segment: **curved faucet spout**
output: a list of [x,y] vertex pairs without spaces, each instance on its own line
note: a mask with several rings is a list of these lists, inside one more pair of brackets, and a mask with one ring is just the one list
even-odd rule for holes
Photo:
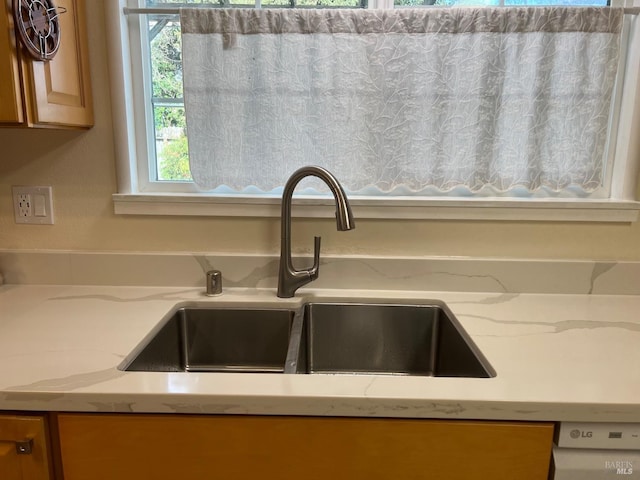
[[314,176],[324,181],[332,192],[336,205],[336,222],[337,230],[342,231],[354,229],[355,225],[349,202],[343,188],[333,174],[321,167],[315,166],[306,166],[295,171],[288,180],[285,186],[282,199],[281,220],[281,248],[277,296],[283,298],[289,298],[294,296],[296,290],[302,286],[318,278],[319,272],[320,248],[321,240],[319,236],[314,238],[314,265],[309,269],[297,270],[293,267],[291,255],[291,213],[293,192],[298,183],[305,177]]

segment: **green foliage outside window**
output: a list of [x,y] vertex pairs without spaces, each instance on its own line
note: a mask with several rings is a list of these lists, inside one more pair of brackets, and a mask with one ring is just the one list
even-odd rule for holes
[[160,178],[181,181],[191,181],[192,179],[190,172],[189,163],[187,141],[187,137],[183,135],[182,136],[168,143],[162,148],[159,169],[159,174]]
[[191,177],[189,170],[188,149],[184,108],[181,104],[183,95],[181,54],[181,41],[179,23],[175,21],[163,21],[151,24],[150,29],[155,35],[151,42],[152,95],[154,99],[154,106],[153,110],[156,141],[156,149],[158,170],[157,174],[158,180],[171,181],[190,181]]

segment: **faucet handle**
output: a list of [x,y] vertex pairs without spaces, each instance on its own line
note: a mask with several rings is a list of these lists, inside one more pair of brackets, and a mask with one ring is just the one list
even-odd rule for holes
[[309,271],[309,279],[313,280],[317,279],[319,275],[320,257],[321,243],[321,236],[314,236],[314,262],[313,266]]

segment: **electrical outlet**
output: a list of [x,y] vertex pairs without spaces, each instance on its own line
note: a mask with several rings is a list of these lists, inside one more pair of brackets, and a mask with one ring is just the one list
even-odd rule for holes
[[17,195],[18,209],[18,216],[22,218],[32,216],[31,199],[31,195],[27,193],[21,193]]
[[54,224],[53,212],[52,191],[52,186],[13,186],[12,191],[14,207],[15,222],[21,224]]

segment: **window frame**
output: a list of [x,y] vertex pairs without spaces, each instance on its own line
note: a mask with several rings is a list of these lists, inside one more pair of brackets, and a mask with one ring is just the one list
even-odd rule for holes
[[[274,217],[280,216],[280,197],[272,195],[229,195],[198,192],[194,184],[187,182],[151,182],[149,175],[149,145],[154,142],[152,129],[147,129],[147,122],[154,122],[144,102],[150,102],[151,91],[142,80],[143,68],[150,68],[149,62],[144,59],[144,48],[131,48],[136,45],[149,45],[141,40],[140,15],[125,15],[125,9],[132,9],[132,0],[118,0],[105,3],[117,174],[118,192],[113,195],[115,214]],[[621,55],[621,62],[625,68],[625,82],[616,87],[613,115],[618,115],[610,138],[615,139],[607,148],[615,154],[614,167],[607,170],[612,184],[609,198],[417,197],[368,197],[360,196],[349,198],[356,216],[362,218],[395,219],[424,219],[613,222],[630,222],[638,220],[640,209],[638,198],[638,176],[640,172],[640,73],[629,67],[640,64],[640,19],[638,15],[631,19],[625,15],[625,35],[632,35],[633,48]],[[334,214],[331,198],[323,196],[295,196],[293,216],[312,218],[331,218]],[[393,8],[393,0],[369,0],[369,8]],[[632,0],[618,0],[630,4]]]

